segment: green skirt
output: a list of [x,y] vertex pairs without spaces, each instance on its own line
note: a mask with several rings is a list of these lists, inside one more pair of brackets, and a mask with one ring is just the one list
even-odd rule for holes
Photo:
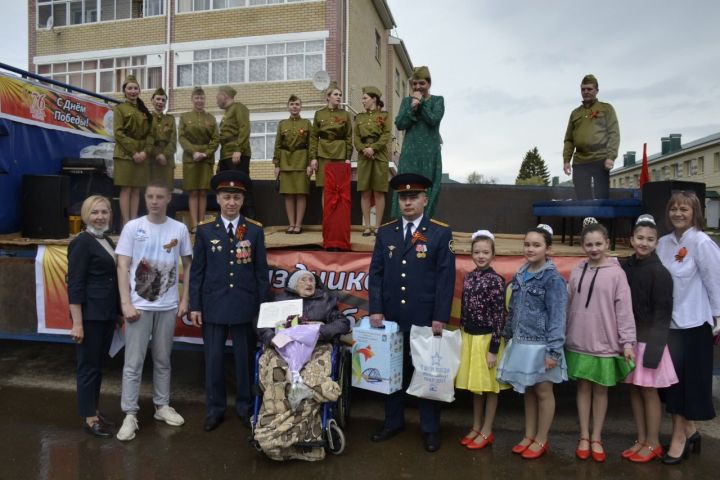
[[206,190],[210,190],[210,181],[213,175],[214,162],[203,161],[199,162],[183,162],[183,191]]
[[310,181],[305,171],[281,171],[279,176],[280,184],[279,193],[284,194],[309,194]]
[[114,185],[124,187],[146,187],[149,180],[149,161],[138,164],[131,160],[125,159],[114,157]]
[[169,161],[168,165],[159,165],[156,161],[152,161],[150,165],[150,181],[160,180],[167,184],[172,191],[174,184],[174,172],[175,166],[171,159],[172,164]]
[[609,357],[602,357],[579,353],[566,350],[565,353],[568,377],[573,380],[587,380],[605,386],[613,386],[623,381],[625,378],[635,367],[634,363],[626,361],[624,357],[619,356]]

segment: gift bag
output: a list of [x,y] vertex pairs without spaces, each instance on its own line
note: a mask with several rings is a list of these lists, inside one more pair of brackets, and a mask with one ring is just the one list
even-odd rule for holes
[[412,361],[414,368],[414,373],[407,393],[422,398],[446,402],[454,402],[454,380],[460,365],[461,345],[461,333],[460,329],[452,331],[443,330],[442,335],[435,336],[430,327],[411,326],[410,341]]
[[403,375],[403,334],[399,330],[397,323],[389,321],[384,321],[384,328],[374,328],[370,326],[369,318],[365,317],[352,330],[353,343],[352,352],[352,386],[385,394],[390,394],[402,389]]

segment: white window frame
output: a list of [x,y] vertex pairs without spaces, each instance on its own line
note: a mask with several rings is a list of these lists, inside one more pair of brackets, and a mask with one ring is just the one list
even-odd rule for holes
[[[72,27],[82,25],[130,20],[165,15],[165,6],[166,0],[143,0],[142,7],[142,15],[134,17],[133,14],[134,0],[129,0],[127,5],[129,10],[126,17],[117,17],[118,0],[36,0],[36,30],[48,30],[46,19],[44,25],[40,25],[41,15],[41,8],[50,7],[50,16],[54,18],[54,23],[53,27]],[[81,3],[81,21],[73,24],[71,14],[72,14],[70,6],[77,3]],[[113,1],[113,7],[112,18],[107,20],[103,20],[102,4],[108,1]],[[65,5],[65,18],[63,22],[59,22],[55,13],[55,7],[59,5]],[[147,14],[150,5],[155,5],[159,6],[159,13]],[[94,20],[88,21],[85,17],[88,12],[94,12]]]
[[[313,3],[326,0],[176,0],[176,6],[175,13],[180,15],[215,11],[242,8],[271,7],[279,5],[298,3]],[[226,6],[231,2],[236,3],[235,5]],[[204,4],[209,5],[206,7],[197,4]],[[185,4],[189,5],[189,9],[186,9]]]

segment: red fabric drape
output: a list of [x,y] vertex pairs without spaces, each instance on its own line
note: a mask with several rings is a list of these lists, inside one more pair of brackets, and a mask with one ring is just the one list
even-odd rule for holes
[[649,182],[648,160],[647,155],[647,143],[644,143],[643,148],[643,154],[641,172],[639,179],[639,184],[641,190],[645,183]]
[[336,248],[342,250],[351,250],[350,240],[351,220],[351,198],[350,194],[351,184],[351,167],[349,163],[341,162],[328,162],[325,166],[323,228],[323,248]]

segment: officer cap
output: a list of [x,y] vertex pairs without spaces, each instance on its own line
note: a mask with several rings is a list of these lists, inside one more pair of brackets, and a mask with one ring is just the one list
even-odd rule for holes
[[218,88],[219,91],[224,93],[233,98],[236,96],[237,92],[235,89],[228,85],[223,85]]
[[399,194],[416,194],[422,192],[426,192],[432,185],[432,181],[426,177],[422,175],[414,173],[405,173],[394,176],[390,181],[390,186]]
[[195,86],[192,91],[191,95],[205,95],[205,92],[203,88],[199,86]]
[[366,87],[362,87],[362,93],[365,94],[372,94],[380,98],[382,97],[382,93],[377,87],[373,86],[364,86]]
[[589,74],[584,76],[581,82],[581,85],[586,84],[594,84],[597,89],[598,87],[598,81],[596,77],[592,74]]
[[217,192],[239,192],[243,193],[252,188],[252,183],[250,177],[244,172],[236,170],[224,170],[213,176],[210,183],[211,188]]
[[420,80],[424,79],[430,82],[431,80],[430,72],[428,66],[420,66],[413,69],[413,72],[411,78],[413,79]]
[[165,91],[162,87],[158,87],[153,93],[151,97],[151,98],[155,96],[163,96],[167,97],[167,95]]

